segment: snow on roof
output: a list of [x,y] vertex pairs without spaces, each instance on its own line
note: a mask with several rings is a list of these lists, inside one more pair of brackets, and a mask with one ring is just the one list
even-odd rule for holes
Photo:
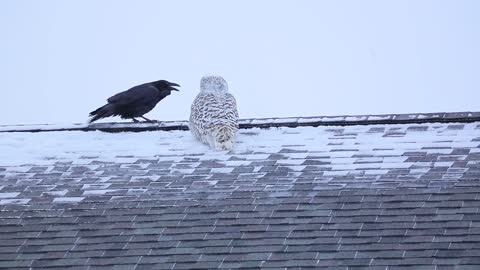
[[[390,128],[392,136],[385,136],[381,133],[368,132],[384,126],[379,125],[365,126],[350,126],[339,129],[345,136],[337,136],[338,131],[329,127],[309,127],[260,129],[256,128],[240,131],[237,137],[235,148],[230,152],[215,151],[200,143],[192,137],[189,131],[162,131],[111,133],[100,132],[62,131],[43,133],[0,133],[0,154],[1,166],[15,166],[27,164],[40,165],[53,165],[57,162],[71,162],[75,164],[87,164],[94,160],[106,162],[126,161],[141,158],[166,158],[179,161],[186,157],[193,157],[201,155],[200,160],[214,159],[219,160],[227,160],[233,155],[243,155],[251,153],[276,153],[283,149],[290,149],[297,152],[327,153],[336,157],[345,157],[350,155],[354,152],[360,155],[376,155],[383,149],[382,154],[400,154],[406,151],[420,151],[425,148],[443,146],[447,147],[447,153],[451,148],[462,147],[474,148],[479,144],[470,140],[477,135],[476,123],[467,124],[463,126],[461,134],[456,130],[444,129],[445,125],[432,123],[426,124],[396,125]],[[411,133],[416,137],[404,136],[406,130],[420,128],[422,133]],[[435,142],[436,137],[446,141],[442,143]],[[427,149],[426,153],[441,151],[435,148],[435,151]],[[348,139],[349,133],[353,139]],[[394,134],[403,135],[398,137]]]
[[[337,269],[450,269],[473,269],[480,266],[479,240],[480,186],[480,121],[470,117],[462,123],[449,121],[461,119],[444,115],[433,122],[418,124],[398,121],[392,125],[371,121],[391,121],[396,116],[339,117],[349,125],[317,126],[319,117],[261,120],[244,122],[250,129],[240,129],[233,151],[214,151],[194,140],[189,131],[182,130],[183,122],[175,123],[180,130],[154,130],[147,132],[54,131],[50,132],[0,132],[0,268],[17,269],[250,269],[254,268],[311,269],[330,267]],[[433,119],[415,114],[402,119]],[[107,129],[119,131],[119,125],[105,124]],[[135,125],[134,130],[146,127]],[[120,124],[131,129],[131,124]]]

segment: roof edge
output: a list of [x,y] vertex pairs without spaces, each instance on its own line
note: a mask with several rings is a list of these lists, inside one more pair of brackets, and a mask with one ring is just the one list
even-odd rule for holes
[[[402,114],[364,115],[319,116],[303,117],[263,118],[240,119],[239,124],[241,129],[258,128],[285,127],[295,127],[310,126],[314,127],[321,126],[340,126],[363,125],[380,125],[403,124],[442,123],[463,123],[480,122],[480,112],[444,112],[440,113],[424,113]],[[126,122],[92,123],[94,124],[81,123],[64,125],[52,124],[26,125],[0,125],[0,133],[11,132],[36,132],[59,131],[93,131],[116,132],[123,132],[128,131],[133,132],[152,131],[161,130],[165,131],[178,130],[188,130],[188,121],[162,121],[155,123],[132,123]]]

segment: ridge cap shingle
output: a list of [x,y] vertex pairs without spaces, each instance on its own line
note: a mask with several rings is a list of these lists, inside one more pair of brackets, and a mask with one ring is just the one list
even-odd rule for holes
[[[480,122],[480,112],[473,112],[467,111],[465,112],[416,113],[402,114],[357,115],[321,116],[278,117],[264,118],[252,118],[240,119],[239,123],[240,129],[283,127],[296,127],[309,126],[313,127],[324,126],[377,125],[410,124],[437,123],[463,123]],[[66,124],[62,125],[54,124],[10,125],[0,125],[0,133],[11,132],[36,132],[59,131],[86,131],[123,132],[128,131],[132,132],[153,131],[160,130],[164,131],[179,130],[188,130],[188,121],[184,120],[178,121],[163,121],[155,123],[141,123],[119,122],[96,123],[90,124],[84,123]]]

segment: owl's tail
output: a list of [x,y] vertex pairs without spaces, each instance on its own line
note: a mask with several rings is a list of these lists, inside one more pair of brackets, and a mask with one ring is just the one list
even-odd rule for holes
[[238,128],[226,125],[221,125],[223,126],[216,126],[213,132],[212,141],[210,144],[213,149],[217,150],[229,150],[233,148],[235,136],[237,129]]

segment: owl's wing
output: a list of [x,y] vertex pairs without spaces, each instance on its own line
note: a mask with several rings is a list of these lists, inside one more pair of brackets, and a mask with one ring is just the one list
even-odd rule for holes
[[225,105],[227,113],[227,117],[230,119],[235,121],[238,122],[239,115],[238,114],[237,106],[235,97],[231,94],[230,93],[226,93],[225,98]]

